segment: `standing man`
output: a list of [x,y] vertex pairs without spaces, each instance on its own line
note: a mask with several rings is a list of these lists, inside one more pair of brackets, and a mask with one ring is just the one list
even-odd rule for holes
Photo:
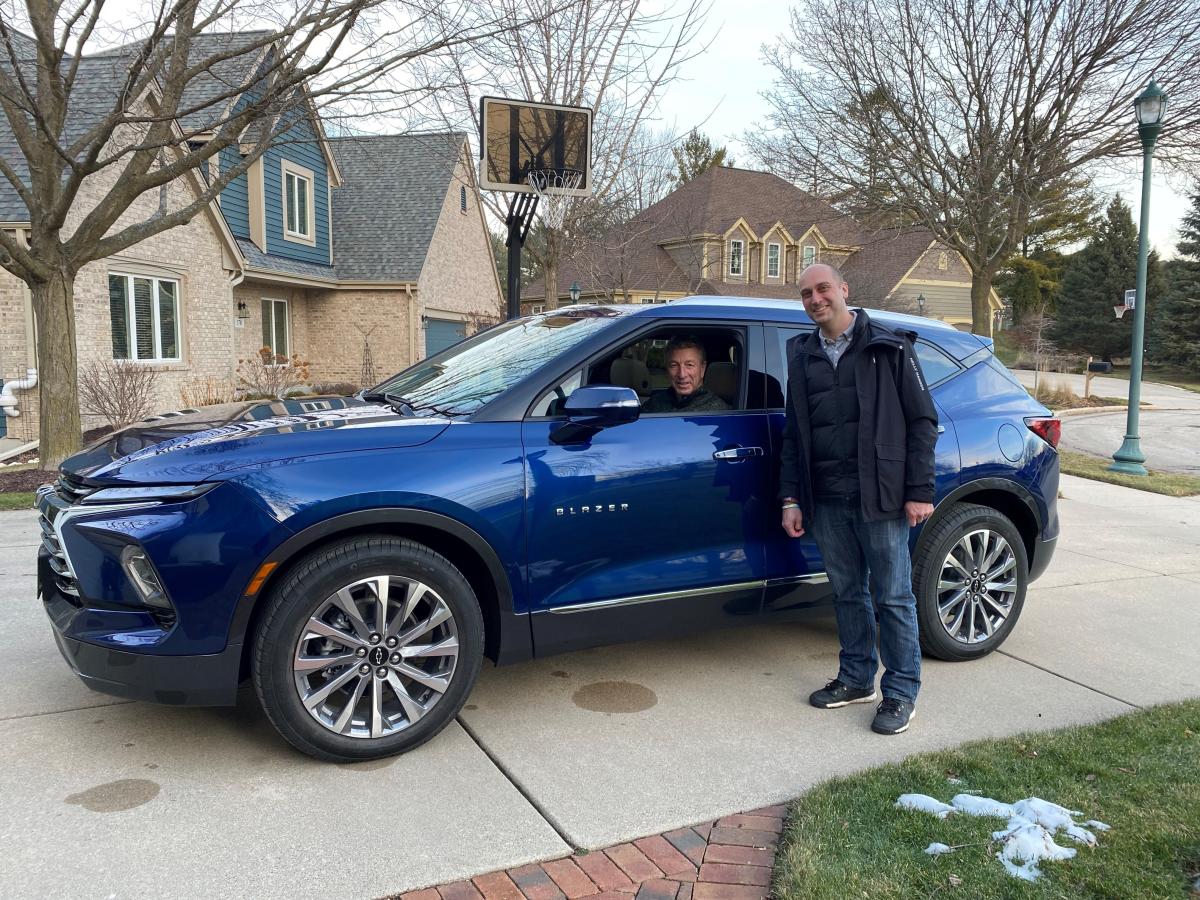
[[871,726],[876,733],[899,734],[910,726],[920,685],[920,649],[908,543],[909,530],[932,515],[937,415],[910,341],[848,306],[849,288],[835,267],[819,263],[803,270],[798,284],[805,309],[819,330],[794,338],[788,345],[787,417],[781,452],[782,525],[788,536],[799,537],[811,528],[833,587],[841,652],[838,676],[810,696],[810,704],[824,710],[876,699],[875,678],[880,656],[885,668],[881,683],[883,697]]

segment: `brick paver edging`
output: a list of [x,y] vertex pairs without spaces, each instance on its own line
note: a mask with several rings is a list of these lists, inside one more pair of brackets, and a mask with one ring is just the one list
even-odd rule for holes
[[781,805],[768,807],[610,847],[603,850],[492,873],[428,889],[393,896],[390,900],[571,900],[585,897],[589,900],[762,900],[769,896],[772,866],[787,807]]

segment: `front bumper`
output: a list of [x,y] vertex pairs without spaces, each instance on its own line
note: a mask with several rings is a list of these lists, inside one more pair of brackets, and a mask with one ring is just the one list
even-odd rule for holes
[[[96,612],[81,604],[79,598],[61,591],[44,548],[38,555],[38,591],[50,620],[56,644],[69,666],[88,687],[99,692],[125,698],[174,705],[231,705],[235,703],[240,676],[242,644],[229,644],[220,653],[197,655],[166,655],[127,651],[71,637],[65,632],[85,629]],[[143,625],[120,633],[129,646],[153,635],[153,623],[138,623],[131,616],[130,625]],[[116,635],[106,631],[105,636],[111,640]]]
[[54,634],[57,645],[65,660],[87,687],[98,692],[130,699],[173,705],[226,706],[235,705],[242,646],[230,644],[223,653],[198,656],[156,656],[114,650],[65,637],[55,627]]

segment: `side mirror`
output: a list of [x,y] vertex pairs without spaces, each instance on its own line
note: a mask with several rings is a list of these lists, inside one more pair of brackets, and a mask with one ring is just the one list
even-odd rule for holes
[[636,392],[631,388],[601,385],[580,388],[573,392],[564,405],[563,409],[567,416],[567,422],[555,430],[550,437],[554,443],[562,444],[583,442],[600,430],[634,421],[639,418],[641,405]]

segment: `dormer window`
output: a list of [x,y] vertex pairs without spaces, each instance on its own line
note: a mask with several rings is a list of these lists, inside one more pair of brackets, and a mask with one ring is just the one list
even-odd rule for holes
[[781,245],[777,243],[769,243],[767,247],[767,276],[773,278],[779,277],[780,273],[780,255]]
[[744,242],[741,240],[730,240],[729,263],[729,275],[734,276],[741,276],[743,273],[743,260]]
[[803,250],[803,261],[802,265],[805,267],[811,266],[817,262],[817,247],[814,245],[804,245]]
[[315,244],[314,209],[314,173],[310,170],[283,159],[284,240],[310,244]]

